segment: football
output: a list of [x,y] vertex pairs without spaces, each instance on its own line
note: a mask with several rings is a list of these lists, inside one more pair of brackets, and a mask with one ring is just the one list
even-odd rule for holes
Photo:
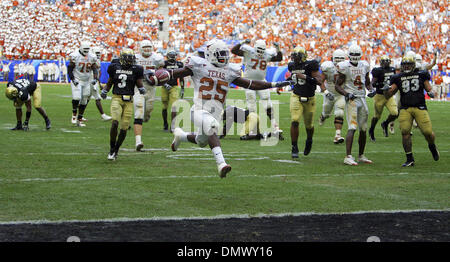
[[168,71],[164,69],[160,69],[156,71],[154,77],[155,75],[155,79],[156,77],[155,85],[163,85],[169,81],[170,79],[170,75]]

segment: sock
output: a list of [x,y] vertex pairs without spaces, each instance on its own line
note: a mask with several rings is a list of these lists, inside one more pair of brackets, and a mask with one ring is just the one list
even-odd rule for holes
[[411,162],[414,161],[413,155],[412,152],[408,152],[410,153],[406,153],[407,162]]
[[222,147],[217,146],[212,149],[212,152],[215,158],[217,165],[219,165],[223,163],[225,163],[225,162],[221,148]]
[[141,144],[142,144],[141,135],[136,135],[135,137],[136,141],[136,145]]
[[188,137],[187,139],[188,133],[183,131],[181,131],[183,132],[179,134],[181,134],[180,139],[182,142],[188,142]]
[[336,130],[336,136],[341,136],[341,130]]

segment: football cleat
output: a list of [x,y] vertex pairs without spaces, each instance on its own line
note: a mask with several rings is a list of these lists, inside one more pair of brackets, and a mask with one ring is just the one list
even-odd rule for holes
[[175,128],[173,133],[174,135],[174,139],[171,145],[172,151],[177,151],[178,148],[181,142],[181,138],[182,132],[185,132],[180,128]]
[[293,145],[291,153],[292,158],[299,158],[299,152],[298,147],[294,147]]
[[439,160],[440,156],[439,152],[436,146],[434,145],[436,144],[431,144],[433,145],[428,145],[429,149],[431,152],[434,160],[437,161]]
[[389,130],[390,134],[394,134],[395,133],[394,122],[390,122],[389,125]]
[[310,153],[312,146],[313,141],[312,139],[308,140],[308,138],[305,143],[304,154],[304,155],[308,155]]
[[319,118],[319,124],[321,127],[324,123],[326,119],[322,114],[321,114]]
[[71,123],[72,121],[72,124],[76,125],[77,124],[77,120],[76,116],[72,116]]
[[136,146],[136,151],[140,152],[144,146],[144,144],[142,143],[138,144]]
[[223,164],[218,165],[218,170],[220,178],[225,178],[228,172],[229,173],[231,170],[231,166],[225,163],[221,163]]
[[409,167],[414,166],[414,161],[408,161],[403,164],[402,163],[402,167]]
[[367,163],[367,164],[371,164],[374,162],[368,159],[368,158],[363,155],[360,155],[358,159],[358,162]]
[[374,133],[374,130],[373,129],[369,129],[369,136],[371,140],[371,141],[375,142],[376,140]]
[[46,124],[46,128],[48,131],[51,127],[51,123],[50,119],[47,118],[45,122]]
[[23,126],[21,125],[17,125],[15,126],[16,127],[9,129],[14,131],[19,130],[23,130]]
[[388,125],[384,120],[381,124],[381,126],[383,133],[385,137],[388,137]]
[[83,122],[85,121],[82,121],[76,120],[76,125],[79,127],[85,127],[86,126]]
[[114,152],[110,152],[108,155],[108,158],[107,159],[111,161],[112,161],[116,160],[117,156],[118,155]]
[[344,159],[344,164],[353,166],[357,166],[358,164],[350,154],[348,157],[347,155]]
[[345,139],[341,136],[340,135],[336,135],[334,138],[334,144],[338,144],[343,143]]
[[101,115],[102,120],[107,121],[111,120],[112,118],[112,117],[105,114]]

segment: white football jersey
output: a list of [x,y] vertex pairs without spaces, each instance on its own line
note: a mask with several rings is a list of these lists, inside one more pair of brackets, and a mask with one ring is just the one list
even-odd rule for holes
[[266,50],[262,56],[259,56],[256,52],[255,48],[248,45],[243,45],[239,48],[244,52],[243,63],[245,67],[244,72],[244,77],[253,80],[265,80],[267,68],[269,61],[277,54],[270,53]]
[[94,54],[90,53],[89,53],[85,56],[81,55],[81,54],[78,50],[70,54],[70,61],[74,63],[75,67],[73,71],[74,77],[80,81],[88,81],[91,79],[92,75],[91,69],[92,65],[96,63],[97,62],[97,58]]
[[236,78],[241,77],[241,65],[230,63],[224,67],[217,67],[213,65],[207,60],[203,58],[195,56],[190,56],[185,62],[185,67],[190,69],[193,73],[192,78],[194,85],[194,110],[205,110],[211,113],[215,113],[222,112],[229,86]]
[[158,69],[164,65],[164,57],[160,54],[154,52],[148,57],[143,57],[142,54],[136,54],[136,64],[143,66],[144,70],[154,70],[154,71]]
[[346,77],[343,87],[346,91],[353,93],[354,95],[364,97],[366,93],[365,82],[366,78],[366,74],[370,72],[370,67],[368,63],[362,60],[358,62],[357,66],[352,65],[348,60],[338,63],[337,68],[338,72],[344,74]]
[[334,93],[332,94],[337,94],[336,90],[335,89],[335,82],[336,76],[338,73],[337,68],[332,61],[325,61],[325,62],[321,64],[321,70],[323,74],[325,77],[326,83],[325,81],[325,86],[328,91]]

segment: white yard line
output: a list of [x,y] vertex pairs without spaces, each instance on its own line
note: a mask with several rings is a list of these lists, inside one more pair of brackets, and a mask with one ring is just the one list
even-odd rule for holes
[[397,214],[401,213],[434,212],[449,212],[450,209],[417,209],[415,210],[375,210],[347,212],[331,213],[304,212],[294,213],[290,213],[268,214],[260,213],[252,215],[248,214],[227,214],[212,216],[182,217],[173,216],[169,217],[159,217],[137,218],[129,218],[125,217],[119,218],[94,219],[82,220],[39,220],[17,221],[0,221],[0,225],[11,225],[34,224],[38,225],[41,224],[53,224],[76,223],[95,223],[104,222],[108,223],[119,222],[130,222],[153,221],[165,221],[169,220],[173,221],[188,220],[212,220],[238,218],[242,219],[253,218],[277,218],[289,216],[294,216],[298,217],[305,216],[318,216],[341,215],[354,215],[377,214]]

